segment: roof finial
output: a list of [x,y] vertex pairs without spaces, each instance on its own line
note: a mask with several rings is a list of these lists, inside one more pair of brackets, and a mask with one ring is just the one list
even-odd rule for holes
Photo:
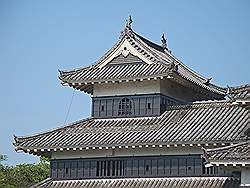
[[132,22],[131,14],[127,20],[126,19],[127,24],[126,22],[126,27],[131,29],[131,25],[133,21]]
[[161,39],[162,45],[162,46],[165,50],[167,47],[167,39],[165,38],[165,34],[163,32],[162,37],[162,41]]

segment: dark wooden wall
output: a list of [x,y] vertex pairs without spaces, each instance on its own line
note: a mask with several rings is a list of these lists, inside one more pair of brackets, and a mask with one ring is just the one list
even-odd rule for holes
[[79,159],[57,160],[51,160],[51,178],[56,179],[80,179],[103,178],[108,178],[141,177],[170,177],[199,176],[220,175],[224,174],[224,171],[220,170],[216,167],[213,169],[206,170],[204,166],[203,161],[200,155],[190,155],[186,156],[162,156],[140,157],[101,158],[87,159]]
[[[149,94],[147,95],[135,95],[127,96],[93,97],[92,100],[92,116],[96,118],[102,118],[123,117],[129,117],[150,116],[158,116],[162,114],[165,110],[167,106],[179,103],[181,103],[169,97],[159,94]],[[123,114],[119,113],[121,101],[125,98],[131,100],[131,113],[127,114]]]

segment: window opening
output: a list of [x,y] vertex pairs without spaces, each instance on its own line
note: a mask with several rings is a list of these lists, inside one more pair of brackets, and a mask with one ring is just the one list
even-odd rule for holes
[[118,115],[122,116],[123,115],[132,115],[132,101],[128,98],[124,98],[119,102],[119,106]]
[[146,171],[149,171],[149,165],[146,165]]
[[66,172],[64,173],[68,174],[69,173],[69,169],[67,168],[66,167]]
[[147,106],[148,109],[151,109],[151,103],[148,103]]

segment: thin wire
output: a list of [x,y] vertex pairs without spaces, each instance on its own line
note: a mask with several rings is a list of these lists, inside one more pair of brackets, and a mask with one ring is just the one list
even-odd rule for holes
[[66,116],[64,123],[64,125],[65,125],[68,119],[69,113],[72,105],[75,92],[75,90],[74,88],[72,95],[70,103]]

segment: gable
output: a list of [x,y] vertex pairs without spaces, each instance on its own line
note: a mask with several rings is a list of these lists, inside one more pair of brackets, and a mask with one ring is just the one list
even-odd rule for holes
[[[118,61],[115,61],[118,59],[119,61],[119,58],[126,59],[126,58],[131,59],[128,61],[142,61],[147,64],[151,64],[154,63],[155,57],[154,59],[154,55],[149,52],[146,52],[146,49],[143,49],[143,47],[139,46],[141,44],[137,44],[135,45],[136,42],[131,40],[133,40],[134,39],[129,39],[123,38],[117,45],[109,51],[107,55],[104,55],[104,57],[102,57],[100,62],[98,62],[98,68],[101,68],[105,66],[114,60],[117,64]],[[134,45],[130,44],[133,43]],[[142,52],[143,50],[143,54]]]
[[132,54],[128,53],[128,54],[129,55],[125,56],[122,54],[119,55],[109,62],[107,65],[111,65],[112,67],[112,65],[127,64],[133,64],[131,63],[135,64],[136,62],[136,64],[140,63],[145,64],[145,62],[144,62],[138,57]]

